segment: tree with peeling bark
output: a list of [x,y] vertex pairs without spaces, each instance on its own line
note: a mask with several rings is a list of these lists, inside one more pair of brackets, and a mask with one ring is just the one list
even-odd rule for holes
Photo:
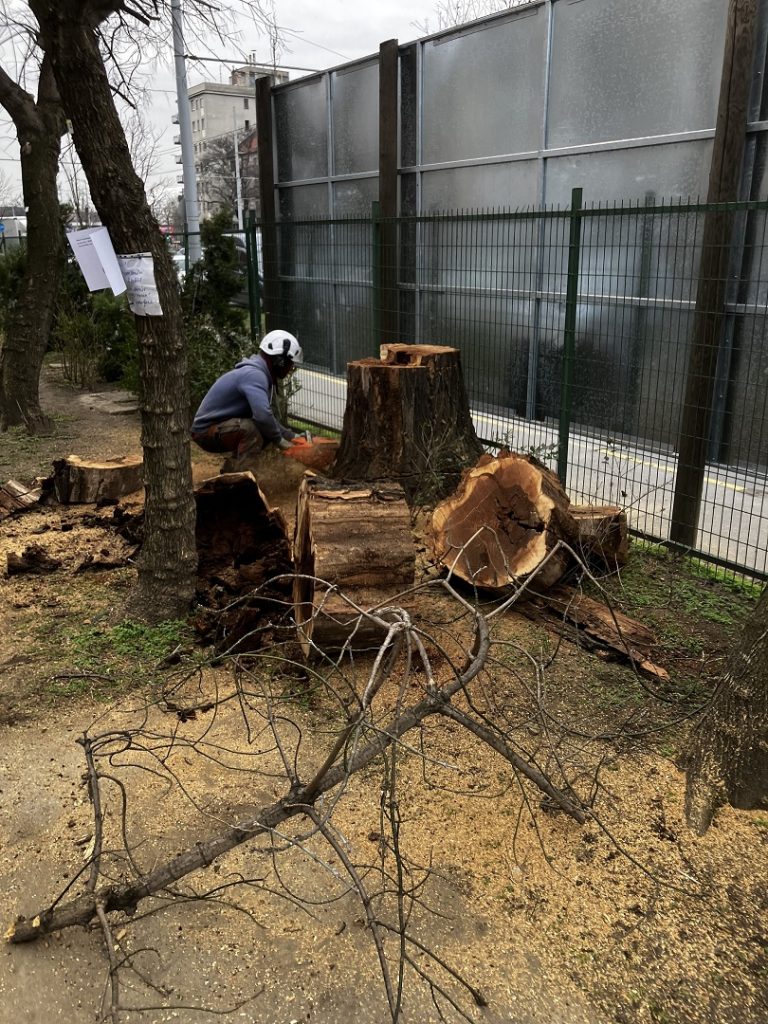
[[51,66],[61,100],[72,126],[73,140],[89,184],[92,199],[118,253],[151,253],[162,316],[136,316],[141,394],[142,442],[144,450],[146,502],[146,536],[139,567],[138,584],[128,603],[131,616],[151,621],[182,616],[188,608],[194,592],[196,561],[194,538],[194,511],[188,429],[188,392],[187,363],[176,277],[163,236],[147,202],[143,183],[134,169],[125,135],[119,119],[100,47],[99,29],[112,14],[150,24],[154,5],[127,6],[120,0],[66,0],[29,0],[29,6],[38,23],[38,40]]
[[16,426],[24,427],[30,434],[46,433],[52,429],[52,422],[39,405],[39,377],[52,326],[59,283],[63,272],[63,229],[60,221],[57,182],[61,137],[65,129],[65,121],[50,57],[46,55],[41,62],[36,99],[0,67],[0,103],[13,121],[18,136],[24,201],[27,211],[27,246],[25,266],[17,303],[10,314],[5,335],[0,341],[0,431]]
[[768,807],[768,654],[768,588],[766,588],[728,660],[725,672],[719,682],[709,707],[698,723],[690,739],[684,760],[687,772],[686,813],[688,823],[700,836],[708,830],[717,807],[726,804],[744,810]]

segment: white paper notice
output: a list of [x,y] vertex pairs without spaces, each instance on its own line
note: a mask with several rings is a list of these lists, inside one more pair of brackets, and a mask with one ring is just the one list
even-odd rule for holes
[[129,306],[133,313],[140,316],[162,316],[162,309],[154,276],[154,267],[151,252],[131,255],[121,255],[117,257],[127,289]]
[[115,295],[122,294],[126,288],[107,229],[103,227],[97,227],[67,233],[67,238],[90,291],[111,288]]

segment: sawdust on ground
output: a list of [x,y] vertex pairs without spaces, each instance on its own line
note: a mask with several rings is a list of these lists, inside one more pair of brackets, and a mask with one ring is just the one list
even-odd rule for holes
[[[693,837],[682,820],[683,777],[673,761],[681,730],[653,732],[665,719],[641,703],[648,697],[629,672],[565,643],[557,649],[545,630],[509,617],[499,628],[498,659],[473,690],[477,710],[507,715],[519,748],[552,759],[541,720],[530,709],[545,698],[553,719],[566,720],[574,732],[556,752],[589,776],[598,757],[603,766],[596,818],[583,827],[554,810],[495,753],[454,722],[434,722],[399,758],[398,809],[402,847],[417,882],[427,865],[433,869],[413,919],[413,934],[482,991],[489,1007],[467,1007],[472,1019],[490,1024],[604,1024],[762,1024],[768,1017],[768,822],[762,814],[722,810],[705,838]],[[116,697],[57,696],[49,677],[67,665],[67,636],[84,624],[104,622],[133,582],[131,567],[104,574],[73,574],[80,554],[113,542],[108,530],[84,524],[82,510],[50,508],[0,525],[0,563],[34,539],[63,561],[62,569],[47,576],[0,578],[0,887],[4,922],[41,909],[82,870],[93,830],[79,736],[144,728],[147,738],[174,733],[178,741],[163,767],[165,778],[136,766],[119,769],[131,795],[126,822],[139,867],[148,869],[284,794],[279,754],[257,729],[244,733],[244,711],[236,702],[187,718],[165,715],[153,701],[158,691],[138,678]],[[125,1016],[141,1022],[219,1020],[274,1024],[383,1024],[388,1018],[380,975],[360,903],[345,890],[339,858],[315,840],[273,859],[279,839],[244,845],[183,882],[201,892],[220,886],[217,899],[150,904],[154,913],[115,925],[118,956],[134,955],[123,994],[126,1005],[153,1007]],[[99,930],[71,929],[36,945],[0,950],[0,1022],[94,1021],[105,996],[106,962]],[[56,435],[0,455],[0,476],[30,481],[63,454],[109,458],[139,452],[138,415],[109,416],[81,401],[47,370],[42,403],[59,415]],[[381,808],[382,772],[372,766],[350,780],[333,819],[356,864],[393,871]],[[283,707],[302,743],[296,755],[304,773],[321,760],[340,717],[331,689],[299,690]],[[417,615],[438,642],[458,659],[465,628],[450,597],[436,594],[421,599]],[[290,518],[301,471],[266,458],[259,484]],[[646,728],[612,742],[588,743],[579,732],[609,732],[628,709],[615,695],[623,693]],[[404,1020],[426,1024],[439,1019],[426,986],[409,986],[404,1000]],[[380,694],[382,722],[398,700],[415,698],[424,680],[410,675],[404,695],[395,683],[396,675]],[[194,677],[197,696],[232,688],[232,672],[224,665]],[[219,470],[219,458],[193,453],[196,482]],[[362,658],[335,687],[357,689],[371,665]],[[416,946],[413,961],[423,970],[427,962]],[[226,902],[237,880],[237,908]],[[110,806],[119,806],[118,789],[109,793]],[[302,830],[287,823],[286,838]]]

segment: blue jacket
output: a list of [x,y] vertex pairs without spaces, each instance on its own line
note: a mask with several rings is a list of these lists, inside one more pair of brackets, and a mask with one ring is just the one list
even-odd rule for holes
[[259,353],[239,362],[233,370],[229,371],[216,380],[205,396],[194,418],[191,429],[193,433],[203,432],[215,424],[231,418],[252,418],[266,442],[278,442],[281,438],[292,439],[296,434],[288,428],[282,426],[273,414],[271,405],[274,393],[274,386],[268,365]]

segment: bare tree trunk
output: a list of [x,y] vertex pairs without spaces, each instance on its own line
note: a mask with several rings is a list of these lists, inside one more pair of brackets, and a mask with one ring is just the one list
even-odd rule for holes
[[768,588],[766,588],[728,661],[727,667],[708,710],[699,722],[690,739],[685,756],[687,775],[686,814],[689,825],[700,835],[708,829],[717,807],[725,803],[742,810],[768,806],[768,661]]
[[176,281],[168,250],[147,202],[143,184],[133,169],[127,142],[116,111],[97,36],[98,24],[124,6],[117,0],[102,3],[53,0],[29,0],[40,27],[40,43],[51,58],[64,109],[72,124],[74,142],[87,177],[93,201],[118,253],[151,252],[163,316],[136,316],[141,390],[142,441],[144,449],[146,501],[146,533],[139,569],[138,586],[129,600],[129,614],[150,621],[185,615],[194,592],[196,561],[194,537],[195,506],[193,501],[189,443],[187,362]]
[[60,224],[57,181],[60,141],[65,122],[49,59],[45,57],[41,68],[37,102],[0,69],[0,102],[13,120],[19,140],[24,202],[27,209],[27,250],[26,263],[17,304],[9,318],[6,335],[0,342],[0,430],[23,425],[30,434],[46,433],[52,429],[52,420],[41,409],[39,398],[39,379],[43,358],[48,344],[57,294],[63,267],[63,234]]

